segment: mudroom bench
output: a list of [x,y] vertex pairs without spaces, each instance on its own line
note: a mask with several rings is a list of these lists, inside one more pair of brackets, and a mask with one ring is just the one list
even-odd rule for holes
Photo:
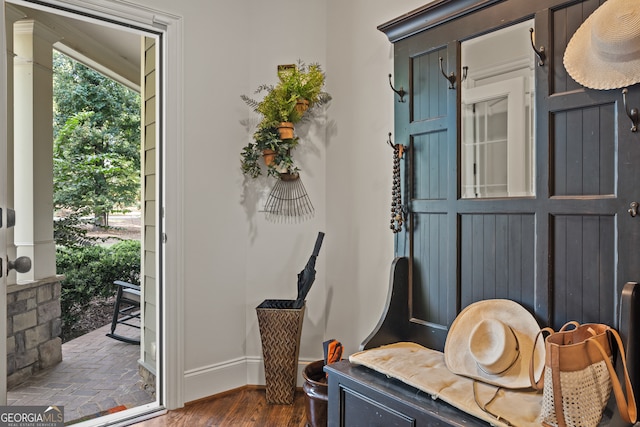
[[[479,301],[502,299],[516,302],[533,316],[539,326],[557,330],[568,321],[607,324],[617,329],[624,341],[631,381],[640,397],[639,286],[631,281],[640,281],[638,193],[640,178],[640,132],[630,130],[627,100],[640,100],[640,81],[610,82],[615,61],[607,60],[600,78],[607,86],[584,81],[594,70],[577,67],[578,59],[596,54],[596,49],[570,49],[572,41],[601,40],[593,15],[612,0],[425,0],[425,4],[377,26],[393,46],[393,69],[380,69],[381,86],[389,77],[389,100],[394,106],[394,125],[389,167],[393,174],[391,227],[396,235],[388,299],[379,323],[361,345],[362,351],[398,343],[420,344],[420,383],[415,387],[412,358],[375,352],[402,369],[386,369],[381,356],[379,365],[343,361],[326,367],[329,379],[328,426],[478,426],[491,424],[478,415],[467,385],[464,405],[449,397],[449,373],[437,352],[443,352],[449,329],[462,310]],[[515,395],[515,409],[529,408],[522,425],[538,422],[525,394]],[[623,426],[614,409],[607,409],[602,425]],[[622,21],[608,27],[632,34]]]
[[[328,377],[328,427],[354,427],[395,426],[410,427],[433,426],[488,426],[488,423],[401,381],[364,366],[352,364],[347,359],[324,367]],[[426,335],[420,333],[420,325],[409,321],[407,300],[408,258],[396,258],[392,264],[391,285],[383,315],[375,329],[361,345],[363,351],[394,343],[411,341],[427,347],[429,341]],[[640,345],[640,324],[638,319],[640,307],[640,284],[631,282],[625,284],[621,293],[616,327],[624,342],[632,384],[640,384],[640,365],[637,361],[637,352]],[[625,426],[618,416],[615,401],[611,398],[601,425],[606,426]]]

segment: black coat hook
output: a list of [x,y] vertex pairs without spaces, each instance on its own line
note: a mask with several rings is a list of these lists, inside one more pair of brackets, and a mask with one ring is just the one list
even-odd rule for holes
[[624,88],[622,91],[623,99],[623,105],[625,109],[627,115],[632,122],[632,126],[630,130],[633,132],[637,132],[639,117],[639,112],[638,108],[632,107],[634,108],[629,109],[627,101],[627,97],[628,89]]
[[449,89],[455,89],[455,87],[456,77],[454,72],[452,72],[448,75],[444,72],[443,65],[443,58],[439,56],[440,69],[442,74],[449,82]]
[[534,41],[534,30],[535,29],[531,28],[529,30],[530,34],[531,46],[538,58],[538,64],[539,66],[543,66],[546,58],[546,54],[545,51],[544,46],[540,46],[540,48],[536,49]]
[[398,103],[399,102],[403,103],[405,102],[404,97],[406,94],[406,90],[405,92],[402,86],[399,90],[396,90],[393,86],[391,79],[392,78],[392,74],[389,74],[389,83],[391,88],[399,97]]
[[400,144],[394,144],[391,139],[392,134],[393,133],[389,132],[387,142],[391,148],[395,150],[396,146],[397,147],[399,151],[398,155],[400,159],[403,157],[403,153],[405,149],[405,146]]

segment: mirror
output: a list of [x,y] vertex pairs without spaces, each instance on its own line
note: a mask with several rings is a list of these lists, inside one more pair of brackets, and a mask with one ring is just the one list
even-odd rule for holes
[[461,198],[483,198],[526,197],[535,195],[534,184],[534,109],[535,81],[534,77],[535,57],[531,46],[529,29],[534,27],[533,19],[461,42],[462,81],[461,88]]

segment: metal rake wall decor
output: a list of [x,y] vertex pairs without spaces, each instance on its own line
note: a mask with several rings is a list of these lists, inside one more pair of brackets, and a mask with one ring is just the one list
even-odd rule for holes
[[265,204],[265,210],[267,219],[274,221],[280,221],[303,220],[312,217],[314,213],[314,208],[298,173],[294,174],[288,174],[277,181],[271,191]]

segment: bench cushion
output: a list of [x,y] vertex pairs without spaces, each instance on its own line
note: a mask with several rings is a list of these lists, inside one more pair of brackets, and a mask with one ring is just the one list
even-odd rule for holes
[[[365,366],[383,374],[397,379],[431,395],[433,399],[440,399],[465,412],[494,425],[507,426],[508,424],[483,411],[474,400],[474,380],[452,373],[446,366],[443,353],[409,342],[400,342],[355,353],[348,358],[351,363]],[[486,409],[515,426],[540,426],[539,416],[541,410],[542,394],[535,391],[500,389],[495,400]],[[476,389],[478,401],[483,404],[490,401],[496,391],[497,387],[476,381]]]

